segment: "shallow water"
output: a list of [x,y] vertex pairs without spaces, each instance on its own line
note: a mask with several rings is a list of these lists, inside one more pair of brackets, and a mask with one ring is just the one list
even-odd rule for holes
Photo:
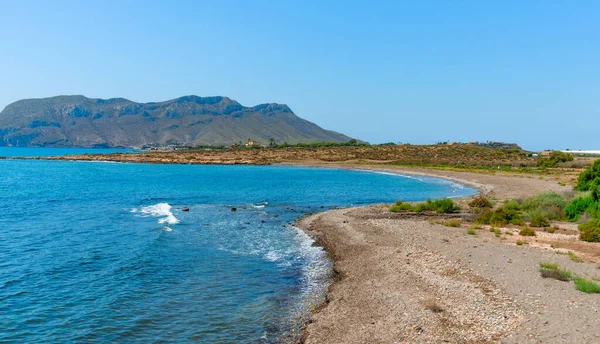
[[450,182],[427,178],[412,178],[368,172],[294,167],[161,165],[50,161],[0,160],[0,342],[172,342],[191,341],[214,342],[276,342],[298,324],[300,317],[322,300],[331,267],[322,250],[313,246],[309,238],[290,224],[298,216],[326,208],[402,200],[409,201],[471,194],[475,191]]

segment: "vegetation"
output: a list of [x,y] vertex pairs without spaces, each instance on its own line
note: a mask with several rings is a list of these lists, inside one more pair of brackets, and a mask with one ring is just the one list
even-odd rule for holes
[[578,263],[583,261],[580,257],[576,256],[573,252],[570,251],[566,254],[569,256],[570,260]]
[[587,212],[591,216],[596,217],[600,217],[600,202],[596,201],[590,196],[579,196],[571,201],[571,203],[566,206],[564,212],[567,218],[571,221],[577,221],[583,214]]
[[452,219],[444,221],[441,223],[445,226],[452,227],[460,227],[461,225],[461,221]]
[[572,154],[562,152],[558,151],[552,151],[548,157],[539,157],[536,162],[536,166],[543,168],[550,168],[557,167],[561,163],[572,161],[575,159]]
[[528,227],[523,227],[519,232],[520,235],[523,236],[536,236],[536,231]]
[[468,235],[476,235],[476,233],[474,229],[468,229],[467,232]]
[[[586,193],[574,199],[565,207],[564,211],[568,219],[572,221],[578,221],[582,215],[587,213],[592,218],[600,218],[600,159],[598,159],[582,173],[578,177],[577,184],[575,188]],[[587,224],[579,227],[582,232],[581,240],[588,241],[598,241],[599,234],[595,232],[594,227],[599,227],[596,222],[592,220]]]
[[414,205],[409,203],[405,203],[399,200],[391,207],[388,209],[392,212],[406,212],[410,211],[417,212],[434,211],[438,213],[452,213],[457,212],[461,208],[455,204],[453,200],[449,199],[439,199],[433,200],[429,199],[425,202]]
[[546,217],[540,213],[539,213],[533,217],[530,221],[530,226],[535,227],[550,227],[550,223]]
[[[530,219],[541,216],[549,220],[561,220],[565,218],[563,209],[568,205],[569,200],[565,195],[554,192],[544,192],[526,199],[520,204],[519,208],[525,213],[526,217]],[[540,227],[546,227],[545,225]]]
[[539,271],[543,278],[550,278],[555,279],[561,281],[570,281],[573,277],[571,272],[567,270],[559,269],[558,264],[546,263],[540,263],[540,267]]
[[590,166],[583,172],[579,176],[577,182],[576,189],[580,191],[591,191],[592,198],[596,201],[600,201],[600,159],[598,159]]
[[508,203],[495,210],[486,210],[476,217],[475,222],[481,224],[485,224],[502,226],[510,223],[513,224],[522,224],[523,222],[520,214],[518,210],[512,208],[512,205]]
[[578,228],[580,231],[580,240],[584,241],[593,242],[600,242],[600,219],[596,218],[588,220],[589,221],[578,226]]
[[559,268],[557,264],[549,263],[540,263],[539,271],[543,278],[550,278],[555,279],[561,281],[568,281],[573,280],[577,290],[587,293],[600,293],[600,285],[590,280],[578,276],[574,276],[570,271]]
[[575,286],[577,290],[587,293],[600,293],[600,285],[590,280],[580,277],[575,277],[574,280]]
[[494,206],[493,205],[489,199],[481,195],[480,195],[476,197],[467,205],[472,208],[481,208],[479,209],[487,208],[491,208]]

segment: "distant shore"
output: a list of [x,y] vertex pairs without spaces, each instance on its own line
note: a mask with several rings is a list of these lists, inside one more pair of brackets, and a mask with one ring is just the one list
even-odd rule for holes
[[[409,343],[420,342],[481,343],[485,342],[530,343],[599,342],[600,336],[596,330],[600,323],[597,314],[600,304],[597,296],[581,293],[565,282],[543,279],[537,271],[540,262],[555,262],[580,275],[592,277],[600,275],[593,263],[575,263],[565,255],[557,255],[553,249],[532,243],[523,247],[501,241],[485,230],[475,236],[465,235],[466,228],[452,228],[430,223],[428,217],[389,212],[385,206],[374,205],[363,207],[328,211],[300,219],[297,224],[324,247],[333,261],[337,277],[327,293],[327,303],[313,314],[305,330],[304,343]],[[569,187],[560,186],[555,181],[469,173],[361,165],[361,169],[443,178],[471,186],[492,197],[505,198],[526,197],[542,191],[567,191]],[[356,168],[342,165],[326,164],[327,167]]]

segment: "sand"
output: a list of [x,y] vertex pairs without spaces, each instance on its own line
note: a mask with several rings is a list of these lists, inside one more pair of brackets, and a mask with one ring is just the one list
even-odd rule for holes
[[[467,228],[454,228],[430,223],[430,219],[389,213],[384,206],[375,205],[366,207],[332,210],[298,220],[298,225],[324,246],[334,263],[336,279],[329,289],[326,304],[313,314],[305,330],[305,343],[483,343],[490,342],[513,343],[600,343],[600,294],[586,294],[576,290],[573,283],[541,278],[538,269],[540,261],[556,263],[580,276],[589,278],[600,277],[600,271],[593,262],[576,263],[548,246],[531,244],[518,246],[511,240],[502,240],[486,230],[478,230],[475,236],[466,234]],[[362,166],[368,168],[404,173],[433,175],[468,184],[496,197],[525,197],[544,190],[564,191],[569,189],[551,181],[534,178],[520,178],[483,174],[382,167]],[[590,244],[592,248],[600,249],[600,244]]]

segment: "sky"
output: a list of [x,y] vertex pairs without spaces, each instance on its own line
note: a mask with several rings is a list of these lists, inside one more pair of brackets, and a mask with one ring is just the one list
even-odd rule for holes
[[371,143],[396,142],[422,144],[444,141],[513,141],[528,149],[600,149],[600,1],[424,1],[260,1],[107,1],[0,1],[0,109],[19,99],[74,94],[97,98],[123,97],[138,102],[160,101],[193,94],[201,96],[225,95],[248,107],[265,103],[286,103],[299,116],[325,127]]

